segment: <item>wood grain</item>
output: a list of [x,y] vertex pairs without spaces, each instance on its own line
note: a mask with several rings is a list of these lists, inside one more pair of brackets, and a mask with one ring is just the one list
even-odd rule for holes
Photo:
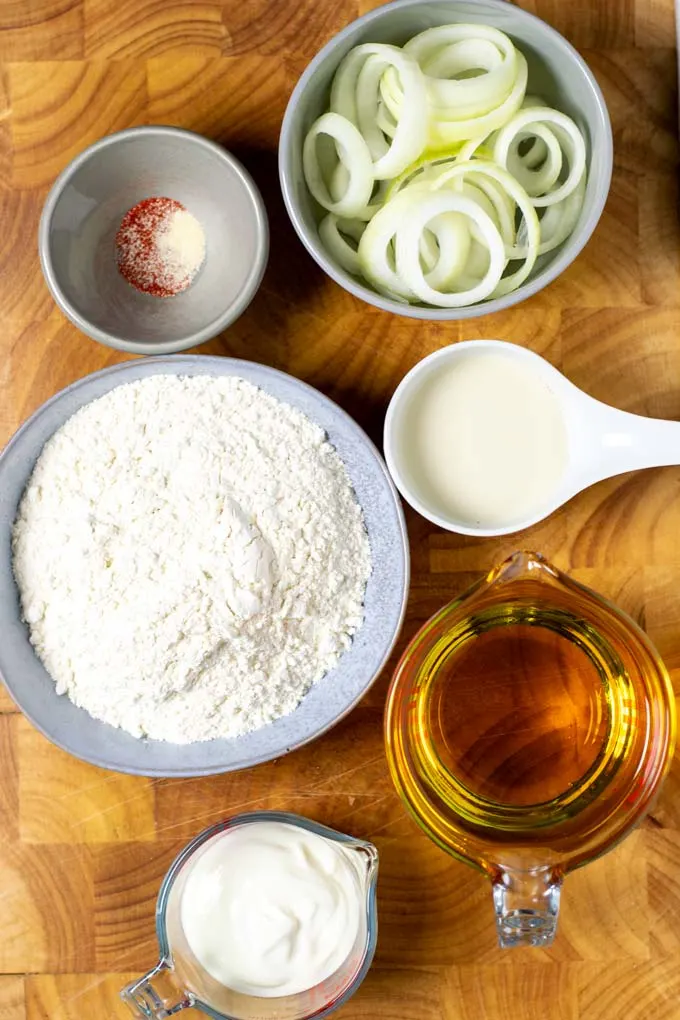
[[156,836],[153,787],[151,781],[118,774],[94,767],[78,760],[50,744],[23,717],[15,717],[18,760],[21,765],[18,780],[19,820],[20,838],[24,844],[42,843],[67,845],[77,843],[91,844],[153,840]]
[[101,844],[93,848],[89,858],[94,902],[91,919],[93,928],[90,946],[92,953],[90,968],[103,973],[125,970],[148,969],[158,954],[154,921],[155,902],[161,881],[172,860],[186,840],[180,839],[168,839],[152,843]]
[[[502,953],[496,948],[489,888],[474,872],[443,855],[408,818],[390,784],[383,752],[381,721],[390,670],[415,628],[502,557],[519,547],[534,547],[632,613],[658,645],[680,694],[680,467],[612,479],[583,493],[547,521],[519,536],[483,541],[442,533],[408,510],[413,580],[406,625],[391,662],[359,708],[321,740],[278,761],[235,775],[185,781],[124,777],[94,769],[51,747],[20,715],[0,690],[0,1020],[123,1020],[117,989],[155,963],[154,906],[160,882],[175,853],[200,829],[234,812],[259,808],[289,809],[376,841],[381,854],[379,945],[374,966],[360,991],[340,1014],[348,1020],[615,1020],[680,1019],[680,753],[651,816],[619,849],[567,878],[559,934],[553,949]],[[387,400],[406,371],[424,355],[450,342],[475,337],[505,338],[537,350],[592,395],[637,413],[680,419],[680,249],[676,75],[673,0],[523,0],[523,6],[554,24],[584,53],[606,94],[615,134],[615,178],[601,224],[580,257],[554,284],[518,308],[462,324],[422,324],[369,309],[329,281],[304,252],[286,217],[277,180],[276,146],[282,114],[299,72],[332,34],[378,0],[5,0],[0,6],[0,303],[0,444],[45,400],[73,380],[125,358],[83,337],[53,306],[40,274],[35,239],[41,207],[52,180],[85,145],[106,133],[137,123],[164,122],[197,130],[223,143],[243,159],[263,191],[271,224],[272,253],[261,291],[231,330],[201,348],[201,352],[244,357],[292,372],[335,398],[379,441]]]
[[632,45],[634,40],[636,0],[619,0],[615,3],[592,3],[588,0],[573,0],[569,3],[564,3],[560,0],[534,0],[525,7],[546,20],[566,36],[577,48],[588,48],[595,47],[603,49],[618,48]]
[[148,58],[172,52],[182,54],[188,51],[216,56],[222,52],[228,40],[227,30],[222,17],[222,6],[219,0],[174,0],[161,4],[153,0],[84,0],[85,12],[84,55],[86,59],[99,59]]
[[84,17],[82,0],[3,0],[0,27],[0,60],[5,61],[68,59],[77,59],[83,57]]
[[3,907],[3,936],[0,945],[0,973],[78,971],[92,966],[94,957],[94,909],[91,855],[87,848],[55,844],[37,848],[14,840],[0,847],[0,895]]
[[69,61],[8,63],[9,90],[12,107],[13,168],[12,181],[16,188],[35,188],[50,184],[83,147],[101,136],[144,121],[146,108],[146,77],[144,65],[131,60],[111,61]]
[[26,1020],[24,979],[20,976],[0,976],[0,1020]]
[[521,965],[496,969],[488,965],[472,965],[466,969],[458,968],[448,973],[445,989],[446,1016],[456,1020],[476,1020],[480,1017],[512,1017],[518,1020],[535,1020],[535,1003],[552,1003],[550,1016],[558,1020],[575,1020],[579,1017],[577,973],[574,967],[562,964],[555,974],[554,968],[539,968]]
[[123,1006],[118,994],[120,987],[133,979],[137,975],[121,973],[107,975],[81,973],[57,975],[32,975],[25,980],[25,1020],[81,1020],[88,1017],[104,1020],[129,1020],[131,1014],[127,1006]]
[[[236,151],[250,147],[264,147],[279,127],[288,97],[293,85],[280,59],[270,56],[253,55],[246,61],[237,57],[218,58],[197,54],[192,51],[177,57],[155,57],[147,62],[148,114],[152,121],[197,130],[217,140],[227,142]],[[261,110],[260,116],[252,117],[253,105]]]

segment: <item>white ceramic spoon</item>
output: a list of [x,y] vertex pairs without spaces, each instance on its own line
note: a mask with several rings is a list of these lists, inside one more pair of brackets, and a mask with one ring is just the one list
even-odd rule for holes
[[[408,503],[425,517],[446,530],[480,537],[510,534],[532,526],[549,515],[580,491],[601,480],[637,469],[680,464],[680,423],[638,416],[612,407],[589,396],[579,389],[542,357],[523,347],[497,340],[464,341],[444,348],[420,361],[404,378],[393,395],[386,416],[384,431],[384,446],[387,465],[397,487]],[[478,527],[468,522],[447,517],[425,504],[407,480],[398,435],[398,424],[407,402],[428,374],[476,350],[496,351],[530,363],[534,372],[539,372],[561,404],[568,437],[568,461],[561,479],[549,500],[524,520],[513,520],[500,527]]]

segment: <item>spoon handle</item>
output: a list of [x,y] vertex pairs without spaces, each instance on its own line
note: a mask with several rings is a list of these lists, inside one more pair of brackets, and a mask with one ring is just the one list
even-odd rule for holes
[[661,466],[680,465],[680,422],[652,418],[629,413],[599,403],[595,417],[597,442],[590,454],[596,463],[595,470],[599,477],[604,478],[635,470]]

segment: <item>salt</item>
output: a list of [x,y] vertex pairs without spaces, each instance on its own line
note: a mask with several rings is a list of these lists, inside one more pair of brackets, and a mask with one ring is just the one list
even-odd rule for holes
[[199,221],[176,200],[163,197],[151,197],[140,202],[125,214],[116,236],[117,260],[119,271],[130,284],[142,292],[161,297],[173,296],[187,288],[195,277],[205,258],[206,247],[203,229]]

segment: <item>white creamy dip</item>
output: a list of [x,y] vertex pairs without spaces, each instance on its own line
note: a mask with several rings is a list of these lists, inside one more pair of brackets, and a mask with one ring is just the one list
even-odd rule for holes
[[349,850],[317,834],[286,823],[265,821],[248,823],[225,832],[198,857],[187,879],[180,905],[182,927],[193,954],[208,973],[225,987],[248,995],[266,997],[290,995],[310,989],[332,975],[350,955],[358,935],[364,902],[358,869]]

